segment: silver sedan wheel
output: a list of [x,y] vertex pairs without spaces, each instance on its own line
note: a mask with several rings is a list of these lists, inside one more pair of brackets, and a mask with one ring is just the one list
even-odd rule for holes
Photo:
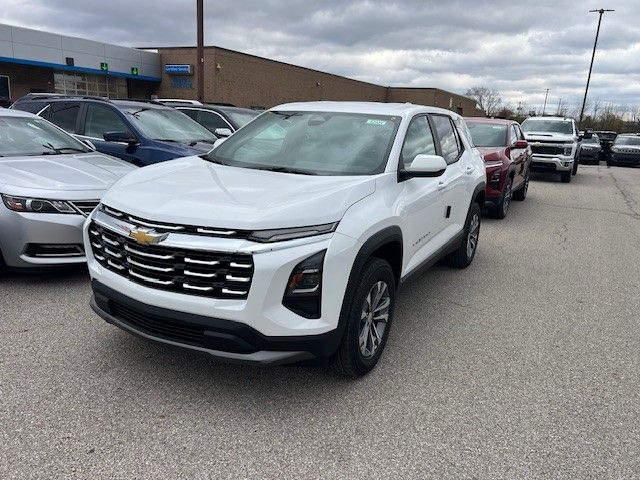
[[472,258],[477,247],[478,240],[479,236],[480,221],[477,213],[473,215],[470,223],[468,236],[467,243],[467,256],[470,260]]
[[363,304],[360,322],[359,344],[361,353],[364,358],[369,358],[373,356],[381,345],[388,324],[390,303],[391,303],[389,288],[386,282],[382,281],[378,281],[371,288],[365,299]]

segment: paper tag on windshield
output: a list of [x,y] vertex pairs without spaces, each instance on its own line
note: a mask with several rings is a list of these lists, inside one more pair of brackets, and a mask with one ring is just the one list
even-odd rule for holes
[[382,126],[386,124],[387,123],[386,120],[374,119],[368,119],[366,123],[366,124],[371,125],[377,125]]

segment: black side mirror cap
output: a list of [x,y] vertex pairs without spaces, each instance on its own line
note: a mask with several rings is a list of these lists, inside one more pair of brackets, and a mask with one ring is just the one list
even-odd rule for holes
[[138,143],[137,139],[126,132],[105,132],[103,135],[104,140],[108,142],[113,142],[126,143],[130,145],[134,145]]

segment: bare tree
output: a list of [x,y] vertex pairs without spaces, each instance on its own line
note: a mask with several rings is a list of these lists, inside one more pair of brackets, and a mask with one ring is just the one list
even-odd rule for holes
[[475,100],[479,108],[484,111],[487,116],[491,116],[496,114],[502,102],[500,94],[496,91],[483,86],[478,86],[468,89],[465,95]]

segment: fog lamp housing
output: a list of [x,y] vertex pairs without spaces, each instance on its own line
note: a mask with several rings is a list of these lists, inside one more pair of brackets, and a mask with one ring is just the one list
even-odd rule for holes
[[320,318],[321,314],[321,298],[323,265],[326,249],[305,259],[295,266],[290,275],[283,298],[282,302],[285,307],[297,314],[305,318],[314,319]]

